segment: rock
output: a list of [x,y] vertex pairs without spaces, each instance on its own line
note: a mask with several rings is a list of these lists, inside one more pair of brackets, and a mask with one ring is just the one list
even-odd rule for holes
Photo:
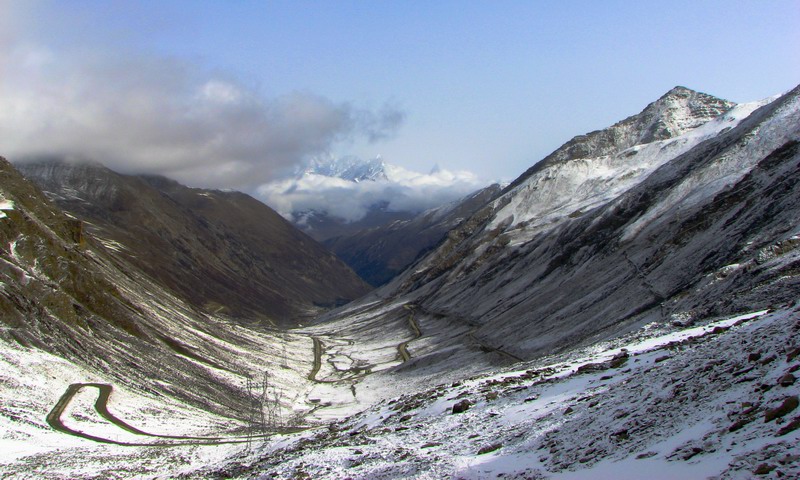
[[478,450],[477,454],[480,455],[492,452],[497,450],[501,448],[502,447],[502,443],[498,442],[483,447]]
[[648,451],[648,452],[643,453],[636,456],[635,458],[638,459],[643,459],[650,458],[657,455],[657,452],[652,451]]
[[610,364],[605,362],[599,363],[589,363],[579,366],[576,371],[577,374],[591,373],[606,370],[610,368]]
[[629,439],[629,434],[627,429],[623,429],[611,434],[612,435],[610,436],[619,441],[621,441]]
[[799,347],[792,349],[787,355],[787,362],[790,362],[800,355],[800,347]]
[[430,448],[440,446],[443,444],[440,442],[427,442],[420,447],[423,448]]
[[755,366],[751,366],[734,372],[731,374],[735,377],[743,375],[750,372],[750,371],[754,370]]
[[657,357],[654,361],[654,363],[659,363],[664,361],[670,358],[670,356],[669,355],[665,355],[663,356]]
[[768,474],[778,466],[762,463],[752,472],[756,475],[764,475]]
[[734,422],[731,426],[727,427],[729,432],[734,432],[740,429],[751,421],[745,419],[741,419]]
[[610,368],[619,368],[624,365],[627,361],[629,357],[627,350],[622,350],[621,352],[614,356],[610,362]]
[[768,409],[765,413],[765,423],[769,422],[777,418],[780,418],[791,412],[797,408],[800,403],[798,396],[794,396],[786,397],[783,402],[779,407],[772,409]]
[[793,419],[788,423],[779,429],[775,436],[782,436],[800,428],[800,416]]
[[761,360],[760,363],[762,365],[766,365],[777,359],[777,356],[775,355],[771,355]]
[[467,399],[465,399],[453,405],[452,410],[452,414],[457,414],[462,413],[468,410],[472,405],[472,403]]
[[791,373],[786,373],[786,374],[779,378],[778,382],[780,386],[784,387],[788,387],[792,385],[796,382],[796,377]]
[[749,362],[753,362],[758,361],[761,357],[761,353],[757,352],[753,352],[755,353],[750,353],[748,356],[748,360]]
[[575,410],[570,406],[565,409],[563,413],[566,415],[571,413]]
[[704,452],[703,448],[697,447],[692,447],[689,451],[685,452],[682,457],[683,460],[688,460]]

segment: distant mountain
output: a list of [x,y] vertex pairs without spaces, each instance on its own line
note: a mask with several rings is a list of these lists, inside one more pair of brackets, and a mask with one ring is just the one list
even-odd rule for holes
[[349,156],[340,158],[324,157],[315,159],[306,167],[297,171],[294,177],[277,181],[261,186],[258,191],[259,198],[274,208],[299,228],[318,241],[324,241],[336,237],[347,237],[367,229],[389,225],[394,222],[410,220],[422,212],[445,205],[480,189],[484,185],[468,172],[451,172],[436,167],[427,174],[415,172],[385,162],[379,157],[369,160]]
[[19,170],[42,189],[61,207],[86,223],[86,229],[103,242],[117,255],[141,269],[175,294],[204,311],[222,313],[251,322],[257,321],[284,326],[295,325],[323,310],[359,297],[370,289],[350,269],[326,249],[293,227],[273,210],[251,197],[241,193],[189,188],[162,177],[121,175],[99,165],[45,161],[18,165]]
[[294,178],[266,186],[262,192],[267,203],[274,205],[299,228],[330,248],[365,280],[375,286],[385,284],[411,263],[423,252],[437,244],[447,231],[490,198],[489,192],[497,192],[496,186],[482,189],[476,179],[465,172],[455,173],[446,171],[436,166],[427,174],[416,173],[384,162],[380,157],[370,160],[362,160],[356,157],[317,158]]
[[325,159],[319,158],[312,160],[309,166],[302,170],[302,174],[313,174],[342,179],[357,182],[366,181],[389,180],[387,173],[387,165],[380,157],[370,160],[363,160],[357,157],[351,156],[333,157]]
[[352,236],[369,229],[378,228],[400,221],[408,221],[415,217],[416,213],[409,211],[394,211],[390,209],[387,202],[381,201],[369,206],[362,218],[352,221],[348,221],[325,212],[312,209],[302,211],[292,215],[292,224],[314,239],[324,244],[336,238]]
[[366,281],[374,286],[379,286],[385,284],[413,263],[418,257],[437,245],[445,237],[448,232],[494,198],[500,191],[500,185],[494,184],[456,201],[421,213],[410,219],[393,221],[369,228],[365,228],[352,234],[339,236],[327,239],[323,243],[333,251],[352,268]]

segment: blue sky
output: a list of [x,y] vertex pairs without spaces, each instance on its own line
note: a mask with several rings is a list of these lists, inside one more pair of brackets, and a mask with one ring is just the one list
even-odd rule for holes
[[[252,141],[253,131],[243,140],[238,130],[218,141],[242,142],[230,151],[248,150],[248,159],[234,159],[209,177],[198,172],[216,160],[201,161],[196,168],[186,162],[163,169],[143,158],[163,156],[166,165],[177,155],[172,147],[115,162],[183,177],[183,181],[207,184],[257,157],[259,148],[277,161],[264,160],[259,168],[283,173],[294,163],[322,152],[372,157],[380,153],[385,160],[411,169],[428,170],[435,164],[451,170],[468,169],[484,179],[511,179],[574,135],[605,127],[638,111],[677,84],[736,101],[751,101],[786,91],[800,82],[800,1],[562,1],[345,2],[143,1],[77,1],[49,2],[0,0],[0,26],[7,30],[0,44],[8,52],[26,50],[24,56],[7,54],[0,73],[0,93],[13,95],[20,89],[53,91],[56,78],[80,78],[79,88],[65,84],[58,88],[82,92],[81,100],[93,105],[92,89],[100,90],[106,102],[115,99],[114,84],[128,84],[124,71],[153,72],[137,82],[136,95],[178,96],[182,89],[208,87],[207,79],[234,87],[259,105],[270,104],[270,115],[247,114],[284,134],[293,126],[306,133],[290,145]],[[51,75],[26,73],[34,82],[11,78],[15,61],[40,57]],[[227,149],[217,146],[191,151],[191,157],[227,154]],[[167,128],[156,126],[125,142],[127,148],[155,132],[170,132]],[[35,109],[30,100],[18,104],[15,113],[24,115]],[[128,115],[86,124],[115,123],[124,128]],[[34,126],[14,138],[42,138]],[[234,186],[248,175],[239,175],[219,186]],[[100,89],[84,78],[94,75],[104,82]],[[132,97],[132,89],[120,87],[118,96]],[[21,139],[11,153],[27,151]],[[86,154],[106,154],[113,144]],[[63,108],[70,116],[78,103]],[[0,127],[0,133],[14,134],[14,129]],[[77,149],[66,140],[56,145]],[[236,115],[232,124],[247,121]]]

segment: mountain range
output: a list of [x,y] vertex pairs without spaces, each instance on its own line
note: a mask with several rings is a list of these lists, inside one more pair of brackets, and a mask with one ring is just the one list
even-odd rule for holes
[[379,157],[368,161],[352,156],[341,157],[314,158],[305,168],[298,170],[295,177],[264,186],[260,191],[262,199],[277,209],[297,227],[327,246],[371,286],[380,286],[392,279],[418,257],[441,241],[447,232],[484,203],[491,195],[499,190],[497,186],[484,187],[468,174],[448,172],[436,166],[427,174],[421,174],[387,163]]
[[[327,243],[383,286],[371,291],[331,253],[252,198],[239,193],[191,189],[162,178],[121,175],[98,166],[43,162],[17,166],[32,182],[1,162],[0,229],[3,330],[2,414],[13,456],[0,470],[11,475],[108,477],[119,474],[210,478],[632,478],[644,471],[673,478],[791,478],[800,475],[798,397],[800,258],[800,87],[760,102],[737,104],[677,86],[639,112],[605,129],[573,138],[505,187],[493,186],[432,211]],[[329,172],[353,177],[336,181],[368,184],[381,165],[361,169],[344,162]]]

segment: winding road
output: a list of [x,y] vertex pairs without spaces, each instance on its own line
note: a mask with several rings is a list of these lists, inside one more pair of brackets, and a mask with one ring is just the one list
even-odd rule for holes
[[314,356],[312,369],[307,378],[312,381],[319,381],[315,378],[321,367],[321,363],[322,345],[320,340],[316,337],[312,337],[313,345],[313,356]]
[[[67,434],[101,443],[129,446],[146,446],[153,447],[217,445],[239,443],[245,443],[255,438],[264,438],[270,435],[259,435],[224,437],[215,436],[211,437],[179,436],[152,434],[141,430],[129,424],[109,411],[108,402],[113,389],[112,385],[100,383],[75,383],[70,385],[46,417],[47,423],[55,430]],[[101,437],[85,433],[67,426],[63,422],[62,415],[77,393],[84,388],[98,388],[98,396],[94,406],[95,411],[104,419],[121,429],[134,434],[158,439],[163,441],[149,442],[124,442]],[[177,440],[168,442],[162,440]]]
[[[321,358],[324,350],[324,346],[321,340],[317,337],[311,337],[313,344],[313,361],[312,368],[307,377],[310,381],[318,383],[337,383],[355,380],[365,377],[371,372],[368,371],[348,377],[334,380],[322,380],[317,378],[322,362]],[[420,338],[422,335],[419,325],[414,316],[414,306],[410,305],[404,305],[404,308],[409,311],[408,324],[415,337],[402,342],[397,345],[398,355],[399,359],[404,363],[411,359],[411,355],[407,348],[409,343]]]
[[414,338],[400,343],[397,347],[400,358],[404,363],[408,361],[412,358],[407,349],[408,344],[412,341],[419,339],[422,335],[422,333],[414,316],[414,307],[409,305],[404,305],[405,309],[410,311],[408,319],[410,329],[411,329],[414,334]]

